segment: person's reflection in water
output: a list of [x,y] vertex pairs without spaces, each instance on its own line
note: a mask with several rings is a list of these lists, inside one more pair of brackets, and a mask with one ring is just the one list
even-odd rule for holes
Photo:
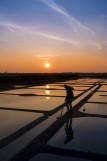
[[66,144],[73,139],[73,135],[72,122],[72,117],[70,117],[67,121],[66,126],[64,126],[64,127],[66,134],[66,141],[65,139],[64,144]]

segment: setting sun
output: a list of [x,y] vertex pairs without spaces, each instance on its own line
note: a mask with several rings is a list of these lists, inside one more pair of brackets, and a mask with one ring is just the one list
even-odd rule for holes
[[45,67],[48,68],[50,67],[50,64],[49,63],[45,63]]

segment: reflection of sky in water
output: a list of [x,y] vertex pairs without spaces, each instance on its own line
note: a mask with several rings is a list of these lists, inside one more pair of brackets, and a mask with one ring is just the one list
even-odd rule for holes
[[39,110],[51,110],[62,104],[64,102],[64,98],[60,98],[50,97],[50,99],[46,99],[46,97],[34,96],[25,96],[9,95],[0,95],[0,106],[3,107],[18,108],[28,109]]
[[88,161],[88,160],[76,158],[70,157],[61,156],[49,154],[47,154],[41,153],[43,154],[39,154],[34,157],[30,160],[28,161],[43,161],[45,157],[45,160],[47,161],[51,161],[49,160],[54,161],[61,161],[59,160],[64,161]]
[[[66,90],[64,89],[63,84],[68,84],[74,87],[74,94],[75,96],[81,93],[83,91],[75,91],[78,90],[85,90],[89,88],[94,82],[99,80],[93,79],[78,79],[80,80],[75,80],[63,82],[55,84],[48,84],[41,86],[34,86],[28,88],[20,89],[5,91],[2,93],[19,94],[35,94],[46,95],[41,97],[39,96],[26,96],[0,94],[0,106],[6,108],[4,107],[11,108],[32,110],[41,110],[45,111],[54,109],[63,103],[65,99],[66,94]],[[73,149],[83,151],[88,151],[98,153],[102,153],[107,154],[106,150],[107,140],[106,142],[107,130],[107,120],[103,118],[95,118],[87,117],[83,118],[73,118],[72,127],[74,134],[74,136],[72,140],[66,144],[63,143],[66,137],[64,127],[61,128],[56,134],[48,143],[50,145],[61,148]],[[0,113],[0,139],[4,138],[32,121],[37,119],[38,117],[43,116],[43,114],[13,111],[1,110]],[[90,103],[86,103],[79,111],[85,114],[98,114],[107,115],[107,104]],[[44,121],[36,127],[29,131],[31,135],[28,135],[26,140],[32,140],[32,136],[35,138],[37,136],[39,129],[41,132],[44,130],[54,122],[61,114],[61,110],[55,114],[50,117]],[[72,157],[64,157],[46,154],[42,154],[34,157],[29,161],[37,161],[44,160],[44,156],[47,161],[51,160],[55,161],[60,159],[63,161],[68,161],[72,160]],[[87,101],[100,102],[107,102],[107,96],[100,96],[103,95],[107,95],[107,92],[97,92]],[[25,139],[22,135],[22,141],[18,145],[14,144],[13,150],[14,152],[14,147],[19,147],[25,144]],[[103,85],[98,91],[107,91],[107,86]],[[73,158],[73,161],[86,161],[79,159]],[[77,101],[78,102],[85,96],[80,96]],[[50,97],[51,95],[60,96],[65,96],[63,97]],[[68,110],[65,106],[63,114]],[[9,156],[12,150],[8,151]],[[9,145],[5,147],[12,147]],[[84,85],[85,82],[88,85]],[[16,86],[17,88],[22,86]],[[57,90],[52,90],[56,88]],[[35,89],[40,88],[42,89]],[[75,101],[73,103],[77,102]],[[85,111],[82,110],[85,109]],[[29,133],[25,134],[26,135]],[[17,142],[18,138],[16,141]]]
[[46,85],[47,90],[49,87],[49,85]]
[[107,154],[107,149],[106,151],[107,143],[107,119],[101,118],[95,118],[87,117],[83,118],[74,118],[72,122],[72,125],[74,136],[72,140],[66,144],[64,144],[64,141],[66,137],[65,131],[63,126],[48,143],[49,145],[60,148],[73,149],[77,150],[84,151],[88,152],[89,151],[94,153]]
[[92,82],[92,83],[100,81],[100,79],[91,79],[88,78],[84,79],[79,79],[80,82]]
[[[78,111],[83,112],[90,114],[96,114],[107,115],[107,104],[103,104],[93,103],[86,103],[86,104],[81,107],[83,108],[79,108],[81,109]],[[85,110],[85,111],[84,112],[84,110]]]
[[42,114],[36,113],[21,112],[17,111],[18,112],[14,111],[8,111],[10,110],[5,111],[7,110],[3,111],[1,109],[0,114],[0,140],[9,135],[15,131],[26,125],[30,122],[40,117],[41,115],[42,117]]
[[[51,91],[49,90],[45,90],[45,94],[48,95],[52,94],[51,93]],[[50,88],[49,85],[46,85],[46,88],[49,89]],[[46,99],[50,99],[50,97],[46,97]]]
[[[28,89],[25,88],[23,89],[10,90],[6,91],[0,93],[4,93],[17,94],[32,94],[45,95],[49,95],[62,96],[66,96],[66,90],[59,90],[61,89],[57,90],[52,90],[46,89],[48,90],[42,89],[30,89],[32,88]],[[76,96],[84,91],[75,91],[74,89],[74,96]]]
[[29,89],[36,88],[34,89],[39,88],[43,89],[41,88],[45,89],[54,88],[60,89],[64,89],[63,85],[57,84],[47,84],[49,85],[36,86],[28,87]]
[[50,95],[50,90],[45,90],[46,95]]
[[50,99],[50,97],[46,97],[46,99]]
[[[65,90],[64,85],[62,84],[51,84],[47,85],[41,86],[36,86],[28,87],[28,89],[36,89],[34,90],[39,89],[53,89],[51,90],[58,89]],[[76,85],[78,84],[73,85],[69,84],[70,86],[74,87],[74,90],[85,90],[91,87],[89,86],[91,85],[82,85],[80,84]]]
[[[77,84],[67,84],[75,88],[76,87],[81,87],[79,88],[83,87],[87,87],[88,88],[92,86],[93,85],[88,84],[90,85]],[[65,89],[63,85],[59,84],[50,84],[49,87],[52,88]]]
[[101,79],[90,79],[86,78],[88,79],[83,79],[71,80],[63,82],[60,83],[66,83],[64,84],[71,83],[93,83],[99,81]]
[[101,96],[103,95],[107,95],[107,92],[97,92],[87,101],[92,102],[90,101],[97,102],[107,102],[107,96]]
[[102,85],[99,89],[99,91],[107,91],[107,85]]
[[104,80],[104,83],[107,83],[107,80]]

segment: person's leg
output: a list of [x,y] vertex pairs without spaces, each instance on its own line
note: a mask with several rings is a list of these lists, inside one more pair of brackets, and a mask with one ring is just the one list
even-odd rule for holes
[[72,113],[72,100],[69,100],[68,106],[69,104],[69,109]]
[[72,118],[70,118],[69,121],[69,127],[72,127]]
[[70,109],[72,112],[72,104],[70,102]]
[[69,107],[69,100],[66,101],[67,110],[69,111],[70,110]]
[[68,112],[70,109],[69,108],[69,104],[67,104],[67,108]]
[[69,127],[69,119],[66,124],[66,129],[70,128]]

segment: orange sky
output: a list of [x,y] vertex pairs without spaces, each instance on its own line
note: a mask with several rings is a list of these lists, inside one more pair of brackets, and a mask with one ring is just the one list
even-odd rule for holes
[[[21,1],[17,1],[9,0],[4,1],[0,1],[0,72],[28,72],[79,72],[106,72],[107,70],[107,8],[106,10],[107,2],[98,0],[96,4],[93,0],[88,1],[80,0],[75,1],[59,0],[45,0],[35,1],[35,5],[29,1],[23,0],[23,6]],[[47,68],[43,65],[48,62],[50,64],[50,68]],[[95,3],[95,5],[92,4]]]
[[[1,70],[2,72],[7,70],[9,72],[103,72],[101,71],[106,72],[107,66],[106,64],[107,56],[104,56],[103,58],[102,54],[98,53],[94,54],[90,53],[88,54],[75,53],[71,54],[64,54],[61,56],[56,54],[56,56],[51,56],[53,57],[47,56],[46,58],[44,57],[36,57],[32,55],[16,54],[9,54],[5,56],[3,55],[1,56],[0,63]],[[48,68],[45,67],[45,63],[50,63],[50,67]]]

